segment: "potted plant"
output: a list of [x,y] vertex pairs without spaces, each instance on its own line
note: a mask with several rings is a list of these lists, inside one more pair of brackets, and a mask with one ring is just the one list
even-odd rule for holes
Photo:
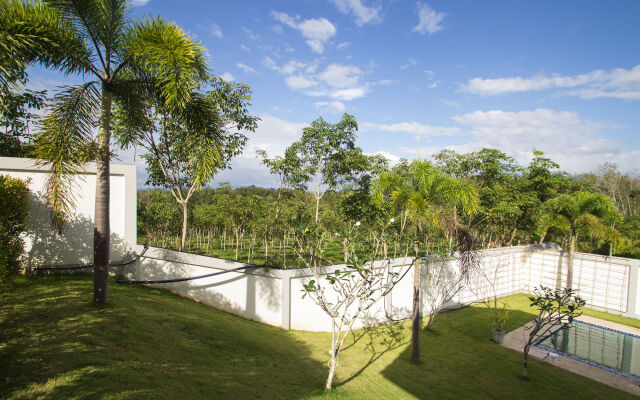
[[492,328],[493,336],[493,341],[499,344],[502,344],[504,340],[506,323],[508,318],[508,310],[506,304],[501,304],[495,307],[492,311],[492,316],[493,330]]

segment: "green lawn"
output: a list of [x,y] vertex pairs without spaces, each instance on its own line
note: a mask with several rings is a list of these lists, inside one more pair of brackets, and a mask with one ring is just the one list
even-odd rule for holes
[[[423,332],[421,339],[423,364],[414,365],[409,362],[409,324],[403,323],[355,332],[342,356],[334,391],[323,392],[330,338],[328,334],[284,330],[243,319],[176,296],[162,290],[110,284],[110,305],[99,307],[91,304],[92,283],[89,276],[42,277],[19,281],[13,292],[0,294],[0,397],[11,399],[49,398],[54,399],[161,399],[280,398],[289,399],[322,397],[355,399],[398,398],[468,399],[555,398],[624,399],[632,396],[534,359],[529,380],[521,379],[521,355],[492,343],[490,339],[490,320],[484,307],[471,307],[442,314],[433,332]],[[533,317],[524,295],[505,298],[511,309],[508,329],[514,329]]]

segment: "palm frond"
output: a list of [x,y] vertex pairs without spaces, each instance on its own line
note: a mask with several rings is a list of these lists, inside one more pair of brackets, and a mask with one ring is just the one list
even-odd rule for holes
[[41,2],[13,0],[0,0],[0,87],[8,87],[18,77],[24,74],[25,67],[32,63],[39,63],[46,67],[60,70],[65,73],[86,73],[92,70],[92,62],[93,54],[82,39],[74,25],[57,10],[46,4]]
[[51,101],[48,115],[40,121],[35,143],[35,154],[40,165],[48,165],[51,170],[46,186],[46,198],[56,227],[61,231],[65,220],[72,216],[74,205],[73,194],[82,164],[87,161],[83,156],[91,141],[97,115],[100,105],[100,97],[97,82],[90,82],[79,86],[68,86],[63,88]]
[[208,71],[205,59],[205,52],[200,43],[189,36],[179,27],[160,18],[151,19],[147,18],[134,24],[124,39],[123,44],[127,57],[131,60],[133,68],[146,72],[153,77],[160,88],[165,105],[170,108],[180,109],[185,107],[191,98],[192,91],[208,79]]

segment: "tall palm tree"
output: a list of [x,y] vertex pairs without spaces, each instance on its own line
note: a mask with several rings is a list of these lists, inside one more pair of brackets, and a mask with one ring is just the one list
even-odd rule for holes
[[619,213],[611,199],[600,193],[578,192],[571,194],[562,194],[545,202],[544,207],[546,211],[541,217],[538,224],[538,228],[543,233],[541,243],[548,231],[553,229],[568,236],[569,249],[566,286],[569,290],[572,286],[575,250],[579,235],[586,235],[598,238],[605,238],[615,236],[616,231],[614,227],[609,226],[609,222],[614,221],[620,217]]
[[[74,205],[72,194],[75,184],[74,177],[86,160],[95,160],[97,164],[94,230],[94,303],[107,303],[109,252],[109,173],[111,130],[111,115],[114,102],[123,107],[134,117],[142,108],[141,94],[159,87],[167,107],[180,109],[189,101],[192,92],[208,76],[204,49],[175,24],[166,22],[160,18],[130,19],[128,15],[129,2],[125,0],[52,0],[42,1],[0,0],[0,87],[10,91],[12,81],[25,76],[25,68],[32,64],[39,64],[52,69],[79,76],[87,81],[83,84],[63,87],[50,102],[48,115],[43,119],[36,143],[36,155],[42,163],[50,165],[51,171],[47,184],[47,201],[53,213],[55,223],[60,228],[71,213]],[[93,135],[96,122],[98,127],[97,138]]]
[[[416,237],[420,238],[425,231],[425,224],[430,223],[444,230],[448,235],[459,237],[460,228],[457,218],[459,211],[471,215],[479,209],[479,199],[476,188],[467,180],[452,177],[440,172],[429,162],[416,160],[410,164],[408,170],[403,173],[396,171],[382,173],[372,184],[374,201],[380,204],[389,202],[391,207],[404,221],[409,216],[415,220],[416,226]],[[420,362],[419,349],[420,315],[420,275],[419,262],[417,258],[414,267],[414,280],[412,322],[412,343],[411,360],[416,363]],[[419,247],[415,245],[416,259]],[[425,234],[425,246],[428,246],[427,240]]]

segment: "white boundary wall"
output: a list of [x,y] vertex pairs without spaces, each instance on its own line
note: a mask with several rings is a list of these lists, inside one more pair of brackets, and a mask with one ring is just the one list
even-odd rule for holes
[[[303,284],[314,278],[310,270],[305,268],[292,270],[262,269],[238,271],[196,280],[158,285],[181,295],[231,313],[287,329],[318,331],[330,331],[330,318],[308,297],[302,298]],[[587,302],[587,307],[640,319],[640,298],[637,294],[640,287],[640,260],[577,253],[574,262],[574,287]],[[567,257],[561,250],[537,245],[492,249],[481,251],[482,266],[489,276],[497,269],[496,290],[498,296],[520,293],[529,293],[537,286],[562,287],[566,280]],[[188,277],[237,268],[248,264],[151,247],[140,260],[123,271],[128,278],[139,280],[161,280]],[[404,278],[385,299],[381,299],[356,325],[387,322],[388,316],[394,319],[409,318],[411,311],[413,277],[410,259],[394,259],[392,263],[394,271],[401,272],[409,270]],[[449,304],[447,308],[458,308],[478,301],[491,294],[484,287],[472,289],[468,283]],[[345,269],[345,265],[322,267],[321,272],[326,275],[338,269]],[[423,316],[428,311],[423,301],[422,306]],[[422,260],[421,268],[426,268],[426,261]],[[137,253],[141,252],[144,247],[138,246]]]
[[[29,213],[26,239],[27,261],[32,267],[44,265],[66,265],[89,264],[93,262],[93,224],[95,204],[96,163],[89,163],[84,166],[84,172],[78,176],[77,185],[75,192],[75,215],[66,225],[62,235],[52,228],[50,216],[44,201],[44,190],[49,169],[35,165],[35,159],[0,157],[0,174],[22,179],[30,178],[29,189]],[[110,166],[110,215],[111,241],[110,258],[113,263],[129,259],[136,245],[136,165],[112,164]]]

